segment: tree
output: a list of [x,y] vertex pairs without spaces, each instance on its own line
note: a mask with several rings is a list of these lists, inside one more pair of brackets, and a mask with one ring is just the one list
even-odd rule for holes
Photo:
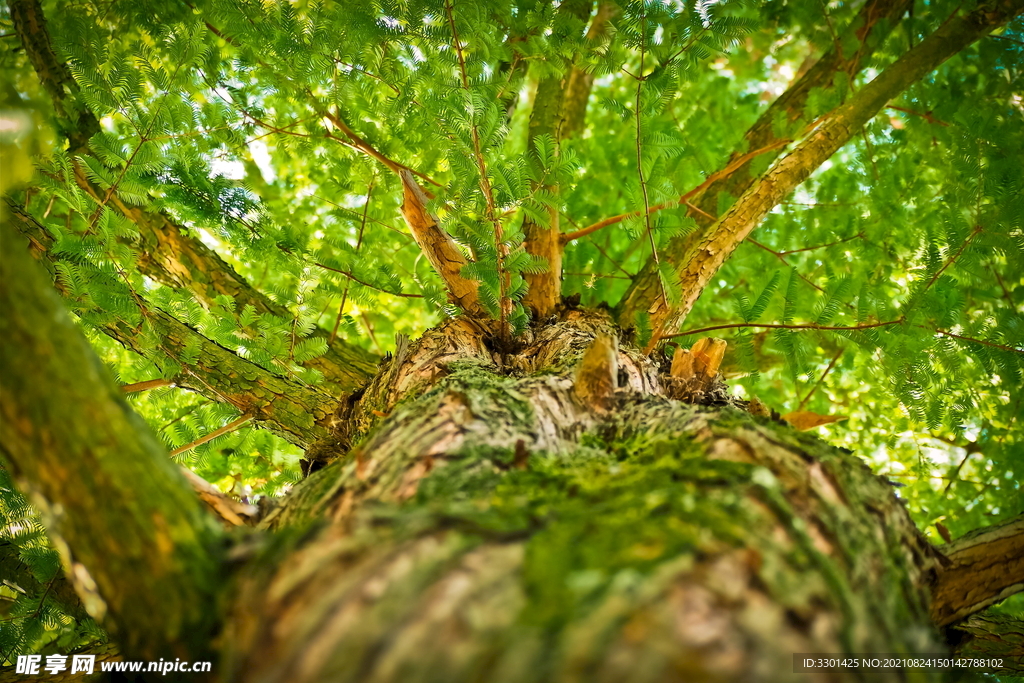
[[[2,656],[96,648],[110,636],[125,658],[211,660],[221,681],[779,680],[791,675],[794,653],[966,653],[1021,656],[1019,593],[1024,586],[1024,456],[1018,419],[1024,349],[1024,142],[1020,0],[929,3],[871,0],[859,4],[596,2],[251,3],[238,0],[40,6],[39,0],[11,0],[2,42],[10,125],[4,151],[21,177],[5,182],[0,420],[6,620],[0,623]],[[821,439],[795,430],[836,423],[841,409],[850,419]],[[820,680],[857,680],[863,672],[834,670]]]

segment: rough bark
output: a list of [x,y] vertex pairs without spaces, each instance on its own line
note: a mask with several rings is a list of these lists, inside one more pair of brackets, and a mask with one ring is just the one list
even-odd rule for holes
[[[333,463],[306,479],[265,523],[281,540],[261,550],[238,575],[228,622],[223,676],[230,681],[558,681],[789,680],[793,652],[941,652],[946,648],[928,613],[932,581],[945,560],[918,532],[888,482],[872,474],[856,457],[770,420],[753,418],[731,407],[696,407],[663,397],[667,367],[653,363],[624,342],[616,351],[616,387],[603,407],[573,386],[578,377],[603,375],[607,337],[618,333],[601,314],[570,311],[555,325],[534,330],[517,350],[498,353],[472,320],[455,320],[412,343],[402,341],[394,358],[340,418],[351,427]],[[860,680],[854,671],[792,675],[806,681]],[[901,672],[887,672],[876,680],[903,680]],[[941,680],[941,674],[923,673],[921,680]]]
[[[688,236],[673,238],[664,251],[664,259],[677,266],[688,250],[714,222],[708,216],[717,216],[721,197],[739,197],[757,179],[752,169],[754,164],[766,164],[782,154],[782,143],[796,135],[800,127],[806,124],[804,109],[811,90],[832,88],[837,74],[846,74],[852,80],[871,56],[873,49],[883,41],[912,3],[908,0],[871,0],[866,3],[852,22],[838,37],[839,45],[855,46],[853,50],[831,49],[774,101],[744,134],[744,148],[732,153],[722,169],[727,169],[749,152],[776,147],[770,152],[747,159],[688,200],[701,211],[687,210],[700,227]],[[619,321],[626,326],[632,325],[637,311],[647,309],[660,292],[655,265],[651,259],[636,275],[621,303]]]
[[1024,675],[1024,621],[1003,614],[990,613],[974,615],[950,628],[954,645],[954,653],[964,657],[993,658],[1003,658],[1003,667],[999,672],[1014,675]]
[[[75,176],[72,180],[96,202],[114,208],[135,224],[139,231],[138,266],[142,273],[165,285],[190,291],[204,306],[213,307],[218,296],[230,296],[238,311],[250,305],[257,311],[289,319],[293,317],[286,307],[273,301],[253,287],[213,250],[197,239],[164,212],[152,211],[123,201],[116,193],[103,190],[87,178],[79,163],[75,161]],[[89,155],[88,139],[100,129],[98,121],[74,96],[78,89],[66,65],[54,53],[39,0],[11,0],[12,22],[36,72],[52,97],[64,132],[68,137],[72,155]],[[325,355],[307,361],[304,365],[322,372],[327,383],[333,385],[336,391],[350,391],[372,375],[374,368],[372,355],[335,337]],[[317,330],[313,335],[328,338],[328,332]],[[63,113],[76,110],[74,121]]]
[[985,3],[966,15],[953,17],[885,70],[842,105],[821,118],[808,136],[752,185],[686,253],[675,272],[682,292],[678,303],[670,303],[663,297],[657,297],[647,310],[654,330],[651,345],[656,344],[660,335],[674,333],[710,280],[739,244],[781,200],[842,146],[890,100],[953,55],[1024,10],[1021,0],[995,0]]
[[155,659],[208,652],[216,611],[209,609],[220,588],[221,534],[155,436],[130,408],[36,264],[18,244],[17,233],[4,221],[0,265],[0,335],[5,340],[0,365],[0,451],[12,476],[43,512],[51,537],[61,552],[65,571],[93,616],[106,620],[127,651]]
[[[223,595],[218,677],[225,681],[776,681],[791,678],[793,653],[941,653],[947,647],[930,616],[932,590],[961,547],[947,558],[919,534],[891,486],[854,456],[770,419],[759,419],[737,409],[743,404],[709,391],[703,408],[668,397],[672,392],[672,363],[652,360],[624,341],[607,314],[562,308],[558,321],[531,329],[516,346],[500,345],[493,330],[466,316],[429,331],[415,343],[401,337],[394,355],[364,390],[346,397],[335,414],[328,464],[301,483],[262,523],[263,532],[232,552],[238,570]],[[107,552],[104,573],[121,579],[118,585],[100,583],[100,596],[123,608],[116,598],[177,566],[164,545],[150,550],[162,573],[144,562],[125,568],[121,541],[126,535],[142,545],[153,529],[146,506],[174,500],[157,518],[171,526],[199,506],[178,478],[129,445],[102,458],[77,453],[35,468],[36,461],[24,451],[15,457],[22,480],[50,491],[67,512],[53,528],[76,555],[102,543]],[[61,400],[49,404],[89,410],[89,433],[67,430],[68,448],[90,443],[127,417],[92,412],[123,399],[109,383],[103,393],[81,374],[3,393],[4,425],[50,425],[46,415],[10,420],[9,411],[43,405],[43,387],[60,387]],[[110,489],[60,487],[80,473],[91,482],[101,473],[139,498],[110,495]],[[64,337],[41,322],[35,339],[13,339],[38,355]],[[792,675],[802,681],[861,680],[851,671]],[[218,552],[191,558],[189,580],[199,582]],[[68,520],[86,520],[93,539],[66,534]],[[87,400],[66,400],[65,389],[94,394]],[[119,631],[129,648],[145,635]],[[903,680],[902,672],[879,673],[878,680]],[[161,607],[176,597],[161,585]],[[24,285],[38,293],[46,284],[27,280]],[[53,320],[52,312],[34,307],[34,315]],[[922,672],[920,680],[940,680],[942,675]],[[107,459],[125,471],[106,472]],[[165,643],[167,621],[155,631]]]
[[937,625],[944,626],[963,619],[982,610],[1008,596],[1024,590],[1024,514],[1004,524],[975,531],[941,548],[947,560],[937,576],[933,590],[932,617]]

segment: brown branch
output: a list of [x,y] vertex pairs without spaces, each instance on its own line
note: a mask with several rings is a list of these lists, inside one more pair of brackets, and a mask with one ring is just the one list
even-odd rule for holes
[[842,105],[823,116],[808,136],[791,152],[780,160],[742,195],[712,228],[692,245],[677,267],[681,295],[678,305],[667,306],[656,299],[648,310],[655,333],[652,342],[677,326],[689,312],[704,289],[736,248],[778,203],[838,150],[894,97],[947,59],[1023,10],[1019,3],[993,0],[964,16],[957,16],[902,56]]
[[[839,43],[854,48],[841,54],[833,48],[797,79],[783,94],[779,96],[745,133],[741,148],[730,156],[728,164],[745,155],[744,150],[763,149],[782,139],[797,137],[804,126],[805,108],[808,97],[817,89],[829,89],[838,74],[844,73],[852,80],[872,54],[867,45],[880,44],[912,4],[912,0],[868,0],[844,31]],[[689,199],[709,213],[717,213],[720,196],[741,197],[757,178],[753,174],[752,158],[703,187]],[[618,306],[617,314],[621,325],[633,326],[636,312],[646,311],[659,295],[658,276],[652,261],[648,260],[640,270]],[[700,229],[671,239],[665,251],[665,259],[678,268],[684,264],[693,246],[700,243],[714,222],[694,213]],[[780,154],[778,149],[766,159],[770,162]]]
[[853,331],[888,326],[901,323],[905,320],[901,317],[895,320],[882,322],[868,323],[852,326],[826,326],[814,324],[792,324],[742,323],[726,324],[688,330],[683,332],[661,336],[662,339],[674,338],[723,329],[748,328],[787,329],[808,329],[826,331]]
[[[724,168],[712,174],[702,183],[678,198],[649,207],[648,212],[652,213],[666,209],[674,208],[703,191],[717,181],[722,180],[741,168],[752,159],[788,144],[791,140],[786,139],[777,141],[763,148],[745,154],[730,163]],[[562,242],[566,243],[628,219],[639,217],[644,213],[640,211],[634,211],[613,216],[571,233],[562,234]]]
[[1024,589],[1024,514],[1002,524],[977,530],[940,548],[947,560],[941,567],[933,583],[931,613],[934,624],[944,626],[965,618]]
[[437,217],[427,210],[428,199],[409,171],[403,169],[400,174],[403,183],[404,199],[401,209],[404,217],[417,243],[445,284],[451,301],[469,314],[480,315],[487,313],[479,301],[477,290],[479,283],[462,277],[461,271],[469,262],[458,248],[451,236],[441,229]]
[[779,255],[783,256],[826,248],[864,237],[865,233],[861,232],[855,235],[828,243],[799,249],[775,252]]
[[243,416],[220,428],[190,443],[177,448],[171,451],[169,455],[173,457],[189,451],[214,439],[220,436],[235,430],[253,419],[251,415],[243,415]]
[[[963,341],[975,343],[1014,353],[1024,354],[1024,348],[1017,348],[999,344],[985,340],[955,334],[937,327],[933,332],[946,336]],[[917,325],[923,329],[931,329],[925,326]]]
[[259,518],[259,510],[256,506],[241,502],[224,493],[201,477],[185,467],[181,467],[182,473],[192,486],[202,502],[229,527],[240,526],[253,526]]
[[[773,255],[782,263],[789,268],[790,265],[786,259],[784,254],[776,251],[748,236],[745,241]],[[801,273],[794,271],[800,279],[815,289],[824,293],[825,289],[811,281],[810,279]]]
[[175,382],[171,379],[160,378],[121,386],[122,391],[126,394],[136,393],[163,387],[174,386]]
[[925,112],[920,112],[910,109],[892,105],[889,105],[885,108],[924,118],[928,123],[945,127],[951,125],[933,116],[931,111]]
[[[76,184],[98,203],[106,202],[139,228],[139,237],[137,266],[142,273],[162,284],[187,290],[206,306],[215,306],[218,296],[230,296],[239,310],[250,304],[260,313],[265,312],[288,319],[293,317],[286,307],[274,302],[253,287],[214,251],[165,214],[126,203],[116,194],[107,197],[102,189],[91,183],[78,162],[73,161],[74,177],[59,180]],[[66,103],[79,91],[65,63],[58,60],[51,47],[43,15],[37,0],[18,0],[12,6],[12,17],[23,36],[23,44],[40,78],[46,82],[58,113],[66,109],[80,112],[74,122],[67,122],[63,132],[71,141],[71,152],[90,153],[86,144],[89,137],[99,129],[99,121],[80,103]],[[322,372],[326,380],[342,390],[350,390],[364,381],[374,370],[371,355],[356,347],[339,340],[325,355],[310,360],[306,366]],[[28,213],[8,200],[14,214],[23,223],[36,221]],[[146,304],[137,298],[143,311]],[[130,289],[130,295],[139,296]]]
[[800,402],[797,408],[797,411],[802,410],[812,396],[823,383],[827,376],[834,367],[845,350],[846,349],[841,348],[832,359],[816,383],[808,392]]
[[942,274],[950,266],[961,256],[964,251],[979,233],[980,234],[983,230],[980,225],[976,225],[972,231],[957,251],[949,257],[946,261],[927,283],[922,291],[922,293],[928,290]]

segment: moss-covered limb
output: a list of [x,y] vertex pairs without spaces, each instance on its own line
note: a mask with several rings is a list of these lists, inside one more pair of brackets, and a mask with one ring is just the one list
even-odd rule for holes
[[[335,522],[259,556],[241,571],[227,642],[228,679],[235,681],[561,681],[784,680],[795,652],[940,652],[942,648],[929,624],[925,575],[935,559],[888,486],[854,458],[778,423],[760,422],[734,411],[708,411],[657,397],[626,396],[613,416],[583,434],[581,443],[559,453],[533,450],[522,460],[508,438],[532,399],[517,403],[508,388],[530,380],[495,379],[486,385],[478,373],[476,385],[462,377],[462,392],[474,415],[488,399],[493,413],[480,416],[497,434],[491,447],[467,437],[431,470],[405,500],[348,500],[345,506],[320,507],[319,517]],[[859,680],[856,672],[837,672],[819,680]],[[423,440],[430,441],[432,424],[425,417],[419,424]],[[415,448],[408,431],[390,435]],[[902,680],[899,672],[886,672],[878,680]],[[308,481],[329,490],[330,480]],[[941,675],[922,673],[922,680],[939,680]],[[406,457],[397,446],[389,457]]]
[[19,245],[19,235],[4,221],[0,265],[0,332],[5,340],[0,365],[0,446],[10,472],[43,512],[49,530],[64,559],[67,576],[87,588],[94,584],[103,600],[108,622],[126,651],[151,658],[179,656],[193,658],[208,652],[217,612],[211,608],[222,585],[221,534],[155,436],[126,403],[123,396],[64,309],[63,304],[39,268]]
[[674,332],[715,274],[740,243],[780,201],[840,148],[891,100],[944,61],[1024,10],[1022,0],[989,0],[967,14],[955,16],[881,72],[877,77],[850,97],[847,102],[822,117],[811,133],[751,186],[689,250],[679,262],[676,272],[681,293],[678,304],[671,304],[663,297],[657,297],[648,309],[654,334],[650,346],[657,343],[660,335]]
[[[528,148],[534,151],[538,139],[543,137],[554,141],[556,145],[573,135],[583,127],[587,103],[595,75],[576,63],[566,63],[562,72],[543,77],[538,84],[528,128]],[[545,272],[524,274],[529,288],[522,302],[540,319],[545,319],[553,313],[560,300],[562,246],[558,210],[550,209],[547,225],[540,224],[528,216],[523,220],[524,246],[527,252],[546,261],[549,266]],[[559,41],[567,35],[578,35],[590,16],[594,4],[592,0],[573,0],[561,3],[557,12],[552,40]],[[611,4],[601,2],[586,34],[587,40],[596,44],[605,35],[608,23],[615,10]],[[531,190],[555,191],[552,183],[533,182]]]
[[[298,445],[305,446],[327,436],[335,401],[325,388],[314,388],[289,378],[274,374],[215,342],[158,308],[150,307],[140,326],[134,326],[126,321],[99,321],[98,328],[119,343],[160,365],[173,364],[165,370],[177,386],[194,391],[212,400],[230,403],[262,425]],[[51,247],[53,238],[39,222],[8,200],[7,204],[14,218],[12,225],[28,239],[31,247],[56,283]]]
[[[911,0],[871,0],[864,5],[850,24],[838,37],[837,44],[843,46],[841,50],[834,46],[772,103],[743,136],[743,147],[733,152],[722,168],[727,167],[748,152],[769,148],[795,136],[800,127],[808,123],[804,109],[812,90],[834,88],[837,76],[844,74],[848,83],[858,74],[877,46],[881,44],[911,5]],[[753,169],[755,164],[765,165],[783,153],[782,146],[748,160],[732,172],[711,184],[690,201],[703,212],[691,212],[700,229],[688,235],[673,239],[664,251],[664,258],[676,265],[688,250],[713,223],[707,216],[718,215],[720,196],[740,197],[756,178]],[[638,272],[622,301],[620,319],[624,325],[632,325],[637,311],[649,306],[660,291],[654,261],[650,260]]]
[[950,628],[949,635],[954,642],[953,649],[955,654],[965,657],[978,658],[1003,658],[1004,667],[998,673],[1012,675],[1024,675],[1024,621],[1007,615],[989,612],[984,614],[976,614]]
[[[203,305],[213,306],[218,296],[229,296],[239,311],[250,305],[255,311],[285,318],[293,317],[286,307],[274,301],[253,287],[213,250],[166,214],[125,202],[116,194],[102,189],[89,179],[79,163],[75,160],[75,183],[97,202],[114,208],[135,224],[139,233],[139,242],[135,250],[139,256],[137,264],[142,273],[165,285],[190,291]],[[54,53],[39,0],[11,0],[12,20],[34,68],[53,99],[63,133],[68,136],[71,151],[76,154],[93,154],[88,145],[89,138],[100,129],[97,119],[75,96],[78,89],[66,65]],[[374,360],[371,354],[336,337],[325,355],[306,361],[304,366],[321,371],[334,391],[350,391],[366,381],[374,371]],[[327,332],[317,331],[313,335],[327,338]]]
[[255,422],[299,446],[304,447],[328,435],[335,400],[321,388],[312,387],[290,378],[274,374],[202,335],[164,311],[151,308],[142,327],[136,328],[122,321],[101,324],[100,329],[109,336],[139,354],[161,363],[158,353],[176,361],[175,382],[177,386],[192,390],[210,399],[231,404],[243,414],[251,416]]
[[1024,591],[1024,514],[1001,524],[977,530],[939,549],[947,559],[936,576],[932,592],[932,617],[938,625],[946,625],[958,621],[1014,594]]

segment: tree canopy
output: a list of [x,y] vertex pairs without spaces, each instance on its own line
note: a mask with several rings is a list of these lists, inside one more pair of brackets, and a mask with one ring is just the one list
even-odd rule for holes
[[[1017,2],[743,2],[418,0],[332,3],[195,0],[184,2],[18,2],[0,10],[5,208],[97,351],[177,462],[246,504],[281,495],[304,476],[299,461],[328,433],[334,401],[365,384],[380,359],[446,318],[465,312],[495,321],[508,345],[561,304],[608,308],[641,347],[661,359],[707,335],[728,341],[723,371],[733,391],[780,413],[823,422],[821,437],[851,450],[896,484],[917,524],[938,541],[1024,512],[1024,432],[1020,424],[1024,360],[1024,30]],[[78,645],[103,636],[61,591],[57,559],[37,514],[0,469],[0,561],[30,577],[1,589],[0,658],[49,644]]]

